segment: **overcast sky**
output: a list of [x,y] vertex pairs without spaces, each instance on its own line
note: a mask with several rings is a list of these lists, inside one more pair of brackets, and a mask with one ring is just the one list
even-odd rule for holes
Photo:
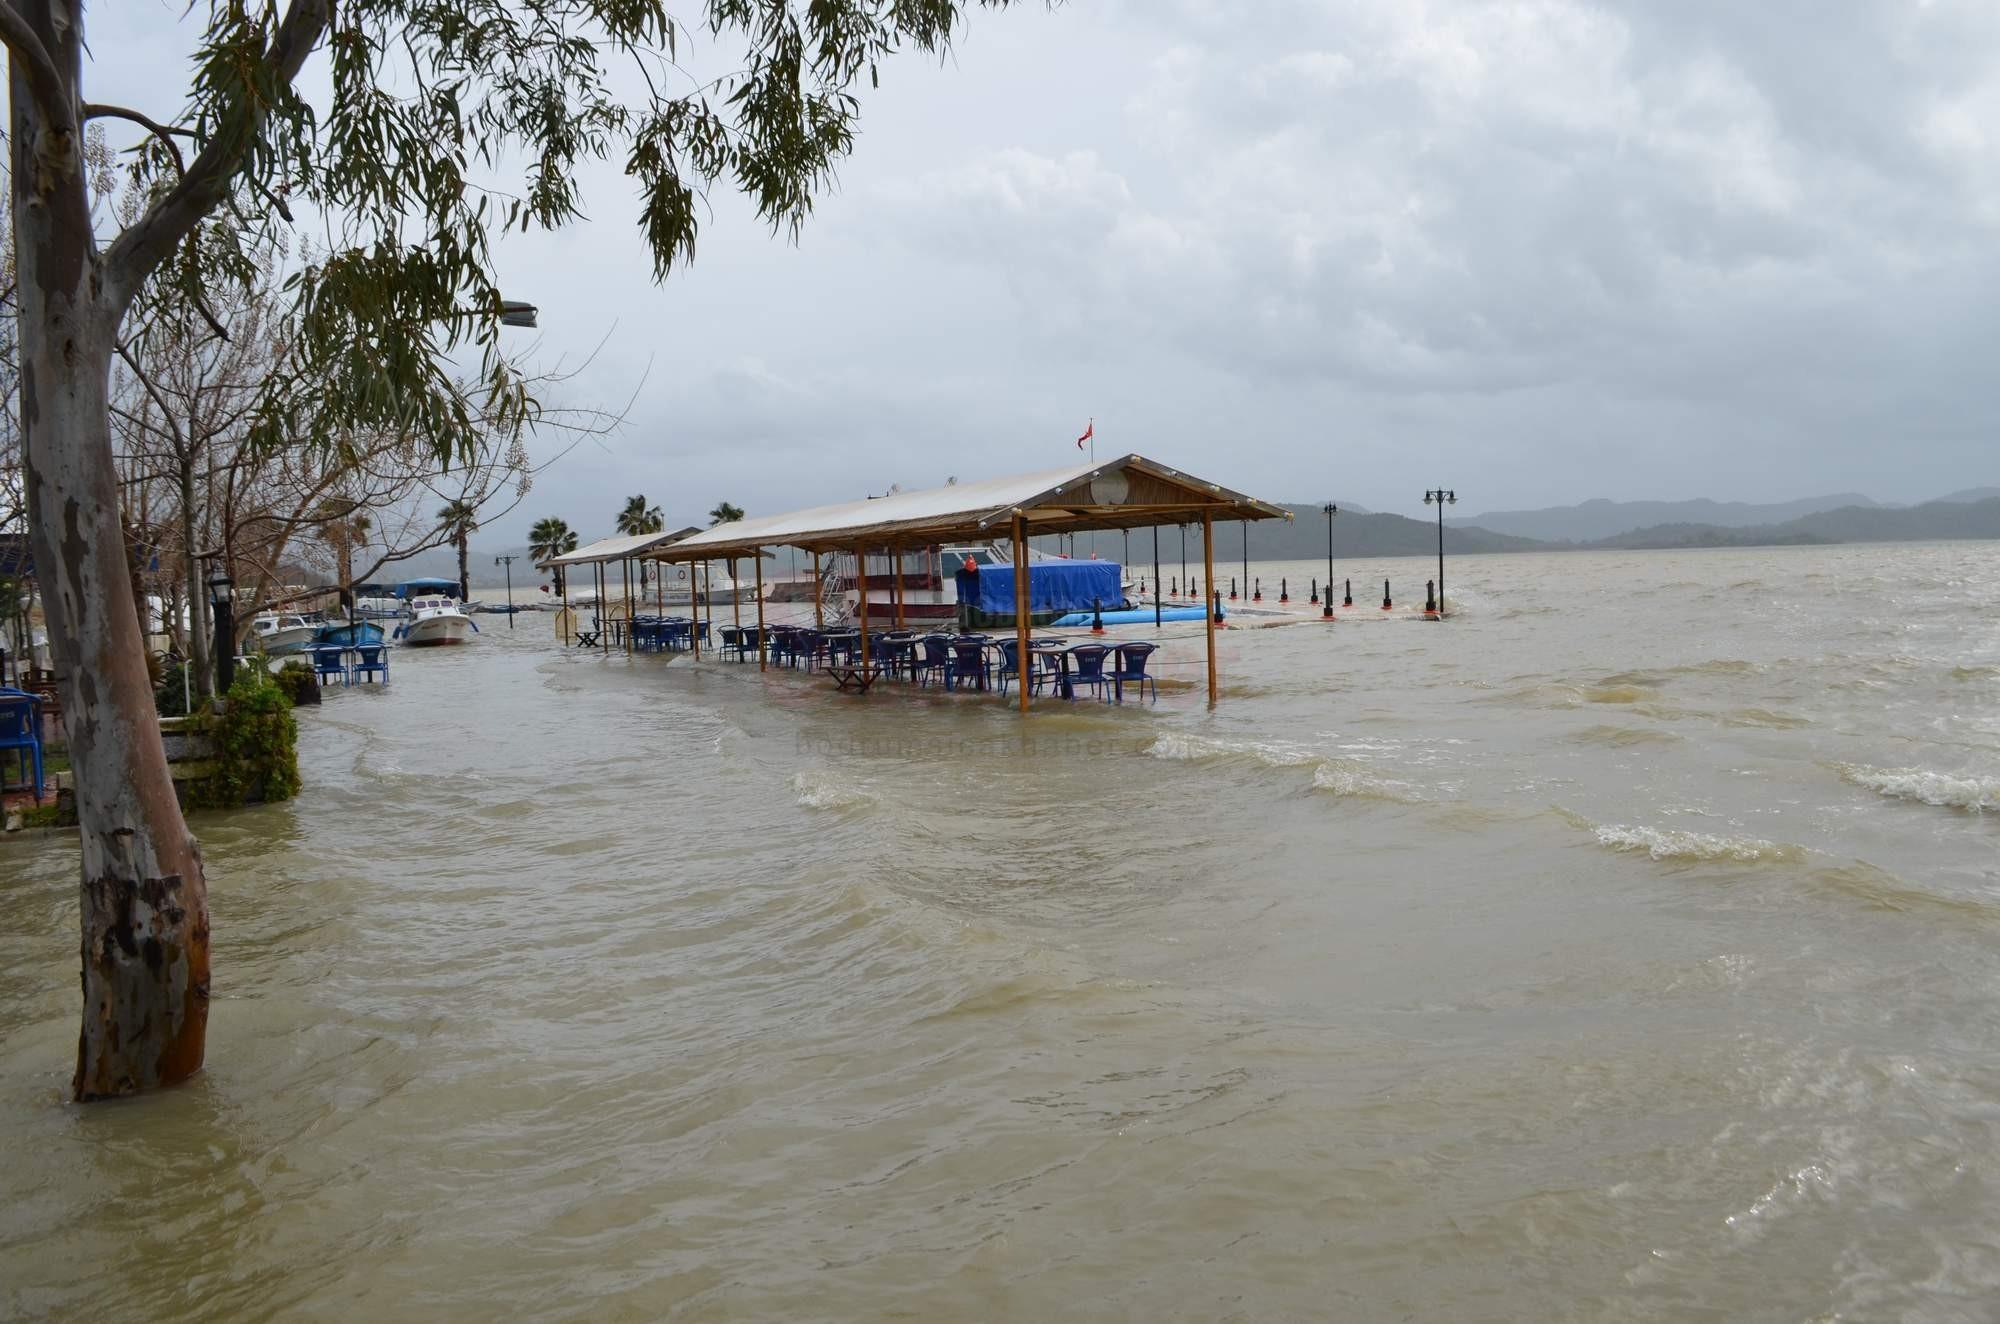
[[[606,533],[624,496],[643,491],[675,524],[696,522],[720,498],[757,512],[1070,462],[1090,417],[1102,456],[1134,449],[1265,497],[1419,512],[1425,485],[1455,486],[1463,513],[1609,497],[1775,499],[1844,490],[1908,501],[1999,479],[1993,363],[2000,208],[2000,10],[1991,0],[1512,0],[1074,0],[1059,9],[977,14],[949,64],[893,63],[866,104],[858,149],[796,248],[721,203],[689,272],[654,286],[628,184],[609,166],[587,181],[588,226],[504,246],[506,291],[541,306],[543,363],[612,339],[563,395],[574,404],[633,404],[622,432],[573,451],[485,541],[518,541],[532,517],[560,514],[586,539]],[[169,112],[176,94],[144,36],[177,5],[132,24],[117,4],[94,10],[93,49],[105,70],[159,89],[145,108]]]

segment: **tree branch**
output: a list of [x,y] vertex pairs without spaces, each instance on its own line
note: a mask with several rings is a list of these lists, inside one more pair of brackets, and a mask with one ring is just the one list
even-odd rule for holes
[[[224,122],[192,162],[176,185],[113,243],[104,260],[107,294],[121,312],[149,275],[221,201],[256,140],[270,111],[262,101],[232,107],[234,123]],[[331,0],[292,0],[276,30],[262,62],[275,88],[288,88],[330,24]],[[12,12],[3,1],[0,11]]]
[[19,64],[39,112],[51,129],[76,134],[79,129],[61,74],[45,44],[10,2],[0,2],[0,41]]
[[137,111],[122,107],[97,103],[85,103],[82,107],[82,117],[85,122],[100,118],[114,118],[126,120],[139,125],[156,137],[167,147],[180,174],[185,175],[186,165],[178,144],[172,140],[176,134],[193,140],[197,135],[190,129],[164,125]]

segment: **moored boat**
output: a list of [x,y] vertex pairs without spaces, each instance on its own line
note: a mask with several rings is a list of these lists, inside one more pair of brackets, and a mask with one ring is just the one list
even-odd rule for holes
[[312,642],[345,647],[380,644],[384,641],[385,633],[381,625],[369,620],[360,620],[352,622],[327,622],[320,626]]
[[404,622],[397,627],[394,637],[406,646],[416,647],[450,645],[467,643],[478,631],[476,623],[460,609],[456,599],[438,595],[413,597],[406,600]]
[[252,620],[253,641],[268,655],[279,656],[298,652],[316,641],[325,622],[317,613],[263,613]]

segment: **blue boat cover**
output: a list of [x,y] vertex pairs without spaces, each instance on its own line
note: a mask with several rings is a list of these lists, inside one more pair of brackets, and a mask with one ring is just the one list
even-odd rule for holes
[[[1109,561],[1034,561],[1029,564],[1030,615],[1091,609],[1099,601],[1109,610],[1122,606],[1121,565]],[[959,570],[956,575],[958,601],[988,613],[1011,616],[1015,612],[1013,567],[987,565],[976,571]]]

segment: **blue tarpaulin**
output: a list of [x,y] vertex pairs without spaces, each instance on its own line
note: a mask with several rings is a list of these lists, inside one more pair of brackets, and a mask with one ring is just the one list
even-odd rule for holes
[[[1122,606],[1121,565],[1106,561],[1032,561],[1029,566],[1030,615],[1091,609],[1099,601],[1109,610]],[[1012,616],[1015,612],[1013,567],[987,565],[974,572],[961,569],[956,576],[958,602],[990,614]]]

